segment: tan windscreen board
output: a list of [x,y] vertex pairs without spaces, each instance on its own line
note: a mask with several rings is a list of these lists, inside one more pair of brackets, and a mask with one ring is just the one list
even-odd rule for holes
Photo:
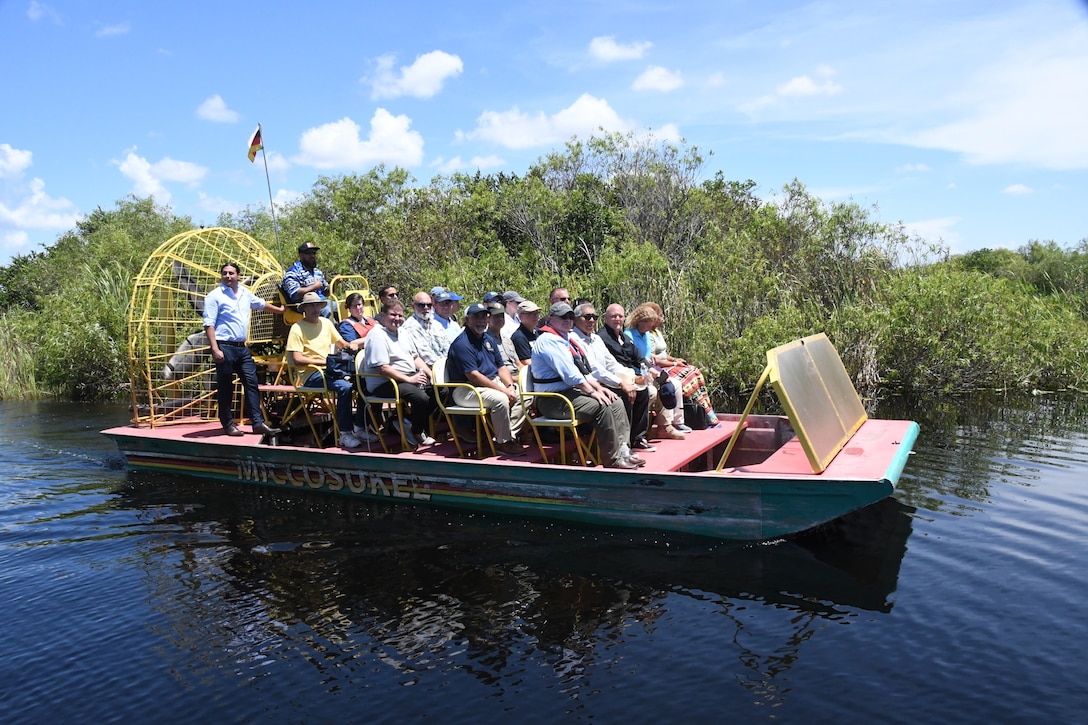
[[824,333],[820,333],[774,348],[767,353],[770,382],[786,411],[815,474],[822,472],[867,418],[866,412],[837,352]]

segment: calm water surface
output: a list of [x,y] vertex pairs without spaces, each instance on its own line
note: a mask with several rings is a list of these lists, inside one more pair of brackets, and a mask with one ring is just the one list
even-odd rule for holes
[[1088,704],[1088,624],[1083,603],[1088,591],[1088,401],[1039,398],[1026,402],[955,402],[877,414],[918,419],[923,431],[896,497],[797,540],[758,544],[714,543],[383,505],[126,471],[114,447],[97,430],[127,420],[124,408],[0,401],[0,722],[402,722],[406,721],[479,722],[1083,722]]

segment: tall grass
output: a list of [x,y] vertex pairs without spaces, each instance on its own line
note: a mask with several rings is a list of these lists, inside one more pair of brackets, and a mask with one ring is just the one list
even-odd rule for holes
[[0,313],[0,399],[20,399],[40,397],[43,393],[36,384],[34,351],[31,346],[24,341],[18,330],[12,315]]

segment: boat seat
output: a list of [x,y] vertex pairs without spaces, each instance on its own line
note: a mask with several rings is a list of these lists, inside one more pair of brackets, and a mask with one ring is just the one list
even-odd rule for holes
[[[445,418],[460,457],[466,457],[454,424],[454,417],[458,416],[475,418],[476,443],[477,457],[484,458],[486,449],[484,445],[485,439],[492,456],[497,455],[493,439],[493,433],[488,412],[482,397],[476,387],[468,383],[459,383],[449,382],[446,378],[446,370],[447,356],[441,356],[432,367],[432,383],[434,387],[440,411]],[[459,388],[469,391],[476,402],[469,405],[460,405],[453,402],[452,393]],[[450,404],[445,403],[445,392],[449,393]]]
[[[527,412],[526,419],[532,430],[544,463],[548,463],[549,459],[539,431],[542,427],[558,430],[559,439],[560,463],[567,465],[567,455],[566,432],[570,432],[581,466],[592,465],[591,461],[600,461],[600,453],[595,428],[587,441],[583,439],[578,429],[579,423],[572,403],[564,396],[556,392],[536,391],[532,383],[531,365],[527,365],[519,370],[519,392],[523,410]],[[548,397],[562,400],[569,412],[566,417],[550,418],[539,415],[531,415],[529,411],[535,411],[534,404],[537,399]]]
[[[382,420],[384,413],[389,412],[395,415],[400,433],[401,450],[406,451],[411,449],[407,441],[404,417],[405,402],[401,399],[396,380],[383,374],[364,372],[362,368],[364,355],[360,354],[356,356],[357,373],[356,384],[361,403],[367,407],[367,415],[385,453],[390,452],[382,430]],[[385,395],[368,392],[366,385],[367,380],[371,380],[377,390],[383,382],[391,382],[392,394]]]

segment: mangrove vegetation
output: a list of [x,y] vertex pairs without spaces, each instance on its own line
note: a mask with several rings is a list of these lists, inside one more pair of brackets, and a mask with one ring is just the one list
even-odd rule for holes
[[[299,242],[312,241],[322,247],[318,263],[327,274],[363,274],[374,288],[389,283],[409,292],[442,284],[475,300],[488,290],[514,289],[543,305],[554,285],[603,305],[658,300],[666,310],[666,336],[673,351],[703,367],[717,405],[729,408],[755,384],[765,364],[765,350],[800,336],[826,331],[864,396],[895,390],[917,394],[960,394],[983,389],[1084,389],[1088,382],[1088,237],[1071,249],[1032,239],[1016,250],[986,249],[953,257],[941,246],[910,237],[902,224],[879,221],[874,208],[819,200],[796,180],[768,199],[757,197],[755,181],[729,181],[721,172],[705,179],[703,158],[697,148],[646,141],[629,134],[574,140],[523,174],[452,174],[421,183],[399,168],[317,179],[311,191],[277,211],[278,237],[265,207],[220,216],[216,224],[247,232],[288,265]],[[134,276],[157,245],[195,225],[149,199],[130,197],[96,210],[44,250],[16,257],[0,270],[0,396],[56,395],[79,400],[115,399],[127,391],[126,310]]]

